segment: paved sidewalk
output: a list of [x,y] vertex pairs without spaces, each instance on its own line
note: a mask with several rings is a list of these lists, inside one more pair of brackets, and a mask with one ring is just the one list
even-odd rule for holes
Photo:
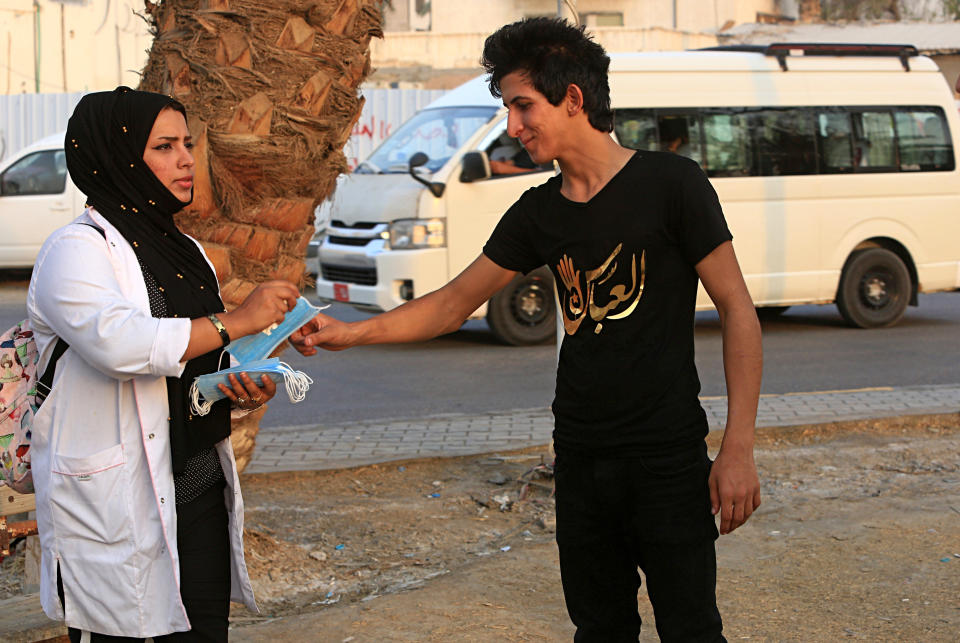
[[[450,414],[403,420],[363,421],[332,426],[311,425],[260,429],[253,459],[246,469],[247,473],[330,469],[412,458],[477,454],[548,444],[551,437],[553,417],[548,408],[487,413],[482,415]],[[960,412],[960,385],[868,389],[761,396],[757,424],[761,427],[783,426],[907,415]],[[701,401],[706,411],[711,430],[723,428],[726,415],[726,397],[704,397]]]

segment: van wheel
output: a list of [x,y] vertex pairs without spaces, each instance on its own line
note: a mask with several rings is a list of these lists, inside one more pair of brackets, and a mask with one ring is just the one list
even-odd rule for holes
[[837,295],[837,306],[844,319],[852,326],[863,328],[885,327],[895,324],[904,314],[910,298],[911,290],[910,276],[906,265],[894,252],[881,248],[870,248],[852,253],[842,273]]
[[491,330],[498,339],[509,345],[529,345],[542,343],[556,336],[555,318],[556,312],[552,285],[553,277],[547,268],[540,268],[526,275],[518,275],[505,287],[490,299],[486,319]]

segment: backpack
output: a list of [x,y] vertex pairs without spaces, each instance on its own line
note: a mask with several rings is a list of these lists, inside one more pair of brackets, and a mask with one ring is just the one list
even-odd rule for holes
[[[37,377],[39,352],[28,320],[23,320],[0,335],[0,486],[5,485],[20,493],[33,493],[33,482],[30,467],[30,455],[31,429],[34,416],[50,391],[57,362],[69,346],[62,338],[58,338],[51,358],[43,374]],[[106,236],[101,228],[92,225],[100,234]]]
[[67,348],[67,343],[59,339],[50,363],[41,376],[37,378],[37,363],[40,355],[27,319],[0,335],[0,485],[5,484],[20,493],[33,493],[29,451],[33,418],[50,389],[57,360]]

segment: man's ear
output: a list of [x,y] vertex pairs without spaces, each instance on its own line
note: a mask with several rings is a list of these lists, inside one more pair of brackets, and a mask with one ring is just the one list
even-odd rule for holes
[[565,97],[565,101],[569,116],[574,116],[583,110],[584,99],[582,89],[577,85],[572,83],[568,85]]

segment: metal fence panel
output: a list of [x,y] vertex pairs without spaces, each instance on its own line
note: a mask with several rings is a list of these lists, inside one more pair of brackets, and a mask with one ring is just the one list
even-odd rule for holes
[[19,94],[0,95],[0,161],[8,159],[18,151],[40,139],[66,129],[67,121],[75,106],[85,92],[69,93]]
[[349,166],[352,170],[373,151],[386,138],[419,110],[444,94],[446,90],[400,89],[366,89],[363,93],[366,99],[360,118],[354,127],[352,134],[344,151]]
[[[0,95],[0,162],[28,145],[41,138],[65,129],[69,116],[85,92],[67,93]],[[360,117],[344,150],[350,169],[354,168],[386,138],[416,112],[443,94],[446,90],[394,89],[368,89],[363,91],[366,101]]]

